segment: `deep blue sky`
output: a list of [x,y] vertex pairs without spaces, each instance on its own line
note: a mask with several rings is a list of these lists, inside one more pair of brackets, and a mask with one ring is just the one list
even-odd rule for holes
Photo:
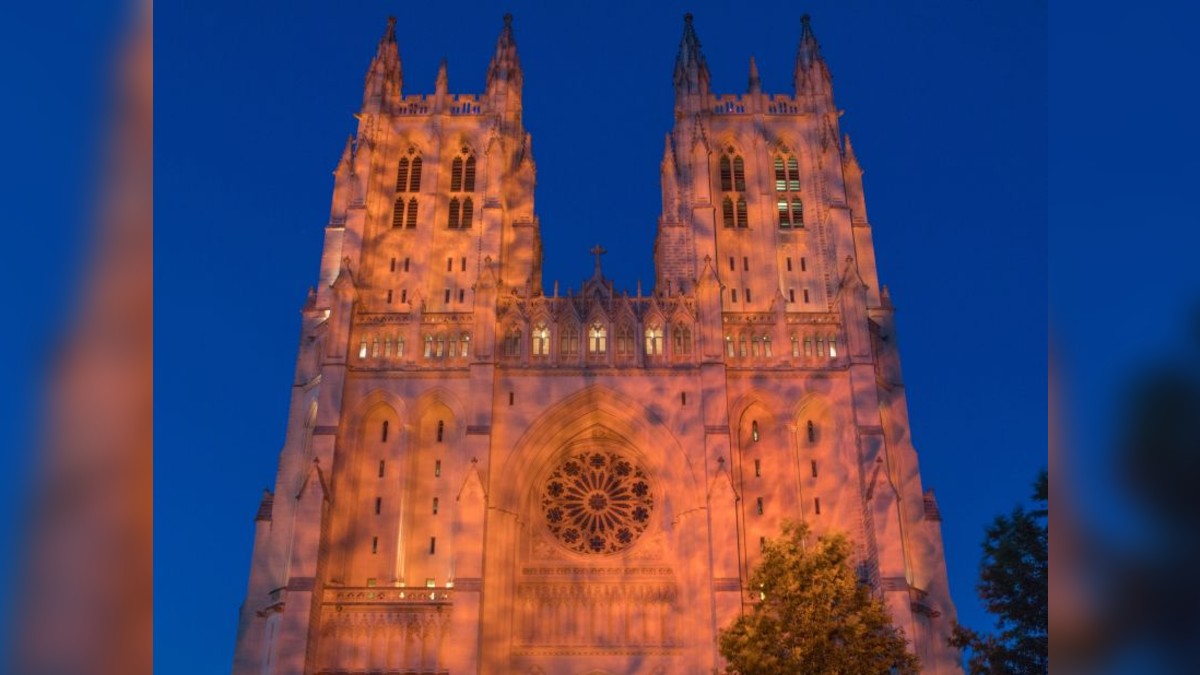
[[599,240],[609,251],[604,270],[622,286],[652,279],[652,245],[660,201],[658,175],[664,135],[672,123],[671,71],[685,11],[692,11],[717,92],[744,92],[749,56],[756,56],[766,92],[789,92],[801,14],[808,11],[834,77],[835,98],[862,164],[881,280],[889,286],[896,305],[913,432],[925,485],[938,491],[952,588],[964,624],[987,625],[973,592],[983,527],[1026,496],[1045,455],[1047,136],[1046,17],[1044,3],[937,0],[901,6],[896,3],[519,3],[491,6],[460,2],[443,11],[430,3],[283,3],[191,2],[159,7],[156,25],[156,222],[156,666],[164,673],[216,673],[229,668],[238,608],[247,580],[253,517],[262,487],[274,485],[305,292],[316,280],[334,168],[361,99],[362,77],[389,14],[396,14],[406,93],[431,92],[438,61],[447,56],[451,91],[480,92],[503,12],[511,10],[525,76],[525,125],[533,135],[539,182],[536,197],[545,245],[545,281],[577,286],[590,272],[589,246]]

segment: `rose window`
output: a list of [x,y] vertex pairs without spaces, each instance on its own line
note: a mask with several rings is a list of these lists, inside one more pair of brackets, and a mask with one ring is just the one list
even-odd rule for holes
[[646,471],[628,459],[609,451],[588,451],[569,456],[558,465],[546,480],[541,495],[541,504],[548,528],[568,549],[582,553],[614,553],[628,548],[647,528],[654,503]]

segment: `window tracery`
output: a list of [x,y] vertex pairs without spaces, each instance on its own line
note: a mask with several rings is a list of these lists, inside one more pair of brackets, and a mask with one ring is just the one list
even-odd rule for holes
[[546,526],[561,545],[574,552],[586,554],[607,554],[620,552],[630,547],[647,529],[655,504],[654,495],[646,471],[633,460],[611,451],[589,450],[569,455],[552,471],[542,487],[540,502]]

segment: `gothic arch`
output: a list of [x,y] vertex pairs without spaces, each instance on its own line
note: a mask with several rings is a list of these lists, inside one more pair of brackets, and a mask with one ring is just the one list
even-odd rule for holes
[[770,416],[772,424],[785,424],[791,419],[788,414],[789,406],[781,396],[774,392],[759,389],[755,389],[741,395],[732,401],[730,405],[730,419],[737,427],[751,408],[758,405]]
[[374,389],[356,403],[351,410],[347,420],[347,438],[360,439],[366,431],[363,427],[366,420],[372,416],[378,408],[383,407],[389,408],[400,422],[408,419],[409,409],[404,399],[393,392],[386,389]]
[[454,417],[460,424],[464,424],[467,417],[465,407],[460,398],[448,389],[440,386],[436,386],[422,392],[411,405],[410,424],[416,425],[425,411],[440,404],[449,409]]
[[675,514],[704,505],[703,481],[679,442],[655,412],[601,385],[593,385],[566,398],[546,411],[533,422],[498,468],[491,505],[515,513],[523,513],[531,496],[529,478],[543,473],[564,448],[602,433],[633,455],[652,473],[657,484],[675,487],[666,498]]

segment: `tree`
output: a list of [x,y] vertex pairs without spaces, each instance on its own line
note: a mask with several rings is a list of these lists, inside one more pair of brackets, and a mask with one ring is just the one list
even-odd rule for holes
[[843,535],[825,536],[806,546],[807,526],[791,521],[784,523],[782,536],[765,543],[762,561],[750,576],[751,587],[760,593],[753,612],[742,615],[719,635],[720,651],[728,663],[726,672],[744,675],[774,675],[785,674],[822,675],[881,674],[916,675],[919,661],[905,649],[905,641],[880,600],[873,597],[869,587],[859,583],[851,564],[851,545]]
[[989,613],[996,617],[998,635],[982,634],[962,626],[955,626],[950,645],[971,650],[968,666],[970,675],[1016,675],[1043,674],[1048,672],[1047,588],[1048,584],[1048,494],[1047,473],[1043,470],[1035,484],[1034,500],[1037,507],[1028,511],[1018,505],[1009,516],[999,515],[986,532],[977,591]]

